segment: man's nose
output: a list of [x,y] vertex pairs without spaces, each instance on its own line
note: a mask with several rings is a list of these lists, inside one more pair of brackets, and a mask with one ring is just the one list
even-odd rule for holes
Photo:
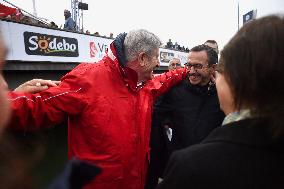
[[194,66],[190,66],[192,67],[188,68],[189,72],[194,73],[196,72],[196,68],[195,70]]

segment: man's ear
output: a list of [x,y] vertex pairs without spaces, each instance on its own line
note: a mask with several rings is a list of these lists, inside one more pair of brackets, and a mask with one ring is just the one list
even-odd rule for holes
[[145,66],[147,60],[147,56],[145,52],[140,52],[142,53],[139,53],[138,57],[138,61],[140,65],[141,66],[143,66],[141,67]]
[[213,72],[215,72],[217,67],[217,64],[213,64],[211,67]]

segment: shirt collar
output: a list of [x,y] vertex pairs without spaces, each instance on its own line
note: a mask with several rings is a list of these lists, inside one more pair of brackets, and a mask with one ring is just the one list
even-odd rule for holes
[[224,119],[222,123],[222,126],[227,124],[230,123],[242,120],[248,118],[252,117],[251,114],[250,110],[248,109],[244,109],[239,111],[233,112],[227,115]]

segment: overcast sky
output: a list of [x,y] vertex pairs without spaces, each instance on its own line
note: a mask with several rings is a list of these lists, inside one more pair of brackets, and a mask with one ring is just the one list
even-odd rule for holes
[[[121,32],[126,32],[132,29],[137,29],[141,28],[146,29],[154,33],[160,37],[165,45],[169,38],[173,41],[190,48],[194,46],[202,43],[208,39],[214,39],[218,42],[221,49],[235,33],[238,28],[238,1],[240,9],[240,28],[242,25],[242,15],[253,9],[257,9],[257,18],[272,13],[284,13],[284,0],[192,0],[99,0],[82,0],[89,5],[89,10],[84,11],[84,29],[89,29],[93,34],[96,30],[102,35],[109,36],[109,32],[113,32],[115,36]],[[35,0],[36,4],[37,15],[55,22],[59,26],[64,24],[64,18],[63,13],[64,9],[71,9],[71,0]],[[33,14],[33,7],[32,0],[10,0],[8,1]]]

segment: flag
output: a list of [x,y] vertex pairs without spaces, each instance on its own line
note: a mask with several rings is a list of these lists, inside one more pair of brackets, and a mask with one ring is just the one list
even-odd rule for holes
[[4,5],[0,3],[0,17],[3,18],[4,18],[17,12],[15,11],[18,9],[10,7]]
[[256,11],[252,10],[247,13],[243,15],[243,24],[244,24],[256,18]]

